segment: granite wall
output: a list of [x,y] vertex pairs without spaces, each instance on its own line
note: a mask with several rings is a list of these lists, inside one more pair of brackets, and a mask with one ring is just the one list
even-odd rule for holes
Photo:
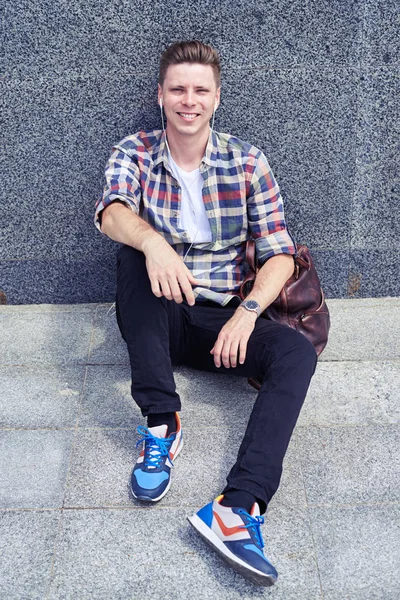
[[289,226],[297,240],[311,246],[328,297],[399,295],[400,291],[396,251],[399,247],[399,199],[400,185],[398,161],[399,108],[399,3],[394,0],[228,0],[211,1],[80,0],[6,0],[3,15],[5,42],[1,71],[2,137],[2,183],[0,206],[0,289],[6,293],[8,303],[64,303],[112,301],[114,293],[116,245],[96,231],[92,223],[94,202],[101,192],[103,169],[112,145],[128,133],[160,125],[156,99],[158,54],[175,40],[197,38],[216,46],[223,61],[223,94],[215,125],[217,130],[228,131],[264,149],[284,195]]

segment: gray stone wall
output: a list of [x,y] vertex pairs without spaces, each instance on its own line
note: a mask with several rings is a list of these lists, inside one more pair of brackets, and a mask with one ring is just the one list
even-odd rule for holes
[[399,247],[399,63],[400,59],[399,4],[394,0],[229,0],[211,1],[80,0],[7,0],[3,12],[5,42],[1,70],[2,137],[2,184],[0,204],[0,289],[6,293],[8,303],[64,303],[112,301],[114,293],[116,245],[96,231],[92,223],[95,199],[101,194],[104,165],[114,143],[135,130],[160,126],[156,100],[157,68],[160,51],[175,40],[197,38],[214,45],[220,52],[223,65],[222,101],[214,128],[229,132],[260,147],[266,153],[284,195],[289,226],[296,240],[311,246],[328,297],[399,295],[400,289],[396,252]]

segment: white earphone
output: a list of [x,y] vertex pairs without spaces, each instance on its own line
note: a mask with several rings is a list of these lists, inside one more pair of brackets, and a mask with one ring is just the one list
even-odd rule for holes
[[163,111],[163,102],[161,97],[159,100],[160,114],[161,114],[162,128],[164,132],[165,130],[164,116]]
[[211,130],[213,130],[214,129],[214,125],[215,113],[219,105],[218,101],[215,101],[213,115],[212,114]]

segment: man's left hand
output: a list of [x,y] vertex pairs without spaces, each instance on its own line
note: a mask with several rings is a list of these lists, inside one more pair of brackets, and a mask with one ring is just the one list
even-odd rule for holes
[[214,346],[210,352],[214,357],[214,362],[216,367],[220,367],[221,363],[227,368],[232,367],[236,367],[239,358],[239,364],[243,364],[245,361],[248,341],[254,329],[257,316],[255,312],[248,311],[244,308],[238,308],[229,321],[222,327]]

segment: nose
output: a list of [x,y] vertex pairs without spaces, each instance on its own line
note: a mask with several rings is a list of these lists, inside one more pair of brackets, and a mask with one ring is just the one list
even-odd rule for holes
[[189,107],[192,106],[194,106],[196,103],[195,99],[194,94],[192,91],[188,90],[185,95],[183,101],[184,104]]

